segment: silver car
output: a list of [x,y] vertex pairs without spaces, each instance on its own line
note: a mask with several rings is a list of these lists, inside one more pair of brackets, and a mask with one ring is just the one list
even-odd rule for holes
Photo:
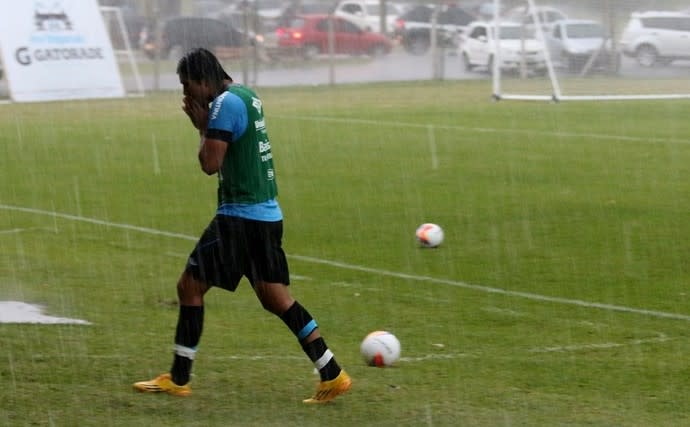
[[572,72],[578,72],[596,69],[601,69],[617,71],[619,64],[618,56],[612,47],[612,41],[602,24],[594,20],[567,19],[554,22],[551,30],[545,34],[546,42],[550,57],[554,64]]

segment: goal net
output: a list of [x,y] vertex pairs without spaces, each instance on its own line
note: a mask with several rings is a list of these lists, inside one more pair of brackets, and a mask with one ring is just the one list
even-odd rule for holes
[[[491,57],[485,65],[493,80],[493,95],[497,99],[548,100],[558,101],[575,100],[602,100],[690,98],[690,2],[674,0],[555,0],[547,3],[542,0],[494,0],[494,16],[485,24],[496,33],[473,40],[473,33],[466,34],[465,43],[470,46],[484,42]],[[471,55],[469,46],[465,50]]]

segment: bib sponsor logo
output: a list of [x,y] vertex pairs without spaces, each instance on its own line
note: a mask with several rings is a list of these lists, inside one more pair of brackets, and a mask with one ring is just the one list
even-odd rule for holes
[[252,105],[260,114],[262,111],[262,101],[259,99],[255,97],[252,97]]
[[259,141],[259,152],[261,155],[261,162],[265,162],[272,159],[272,153],[270,152],[271,148],[270,142],[268,141],[262,142],[264,141]]

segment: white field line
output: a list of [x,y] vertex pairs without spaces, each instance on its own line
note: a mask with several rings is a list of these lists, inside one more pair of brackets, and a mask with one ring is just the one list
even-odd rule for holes
[[432,125],[427,125],[429,146],[430,150],[431,162],[431,166],[433,170],[437,170],[439,166],[439,162],[437,154],[437,148],[435,139],[434,126]]
[[608,311],[615,311],[639,314],[656,317],[690,321],[690,315],[663,312],[659,311],[634,308],[609,304],[600,303],[541,295],[532,293],[509,290],[479,285],[469,284],[464,282],[409,274],[377,269],[334,261],[299,255],[292,255],[292,258],[308,262],[375,274],[385,276],[398,278],[406,280],[427,282],[452,286],[483,292],[523,298],[533,300],[600,309]]
[[0,230],[0,234],[16,234],[25,232],[29,231],[40,230],[54,232],[56,231],[53,229],[42,227],[27,227],[25,228],[16,228],[10,229]]
[[[293,254],[288,257],[305,262],[378,275],[412,281],[423,282],[446,285],[485,293],[502,295],[537,301],[554,303],[617,312],[636,314],[652,317],[681,320],[690,322],[690,315],[637,308],[565,298],[511,290],[467,283],[460,281],[423,276],[391,271],[307,256]],[[183,234],[126,224],[107,221],[74,215],[31,208],[0,204],[0,209],[46,216],[110,227],[140,232],[146,234],[176,238],[192,241],[199,240],[195,237]]]
[[627,346],[637,346],[646,344],[663,343],[671,340],[674,338],[667,337],[665,334],[659,333],[657,337],[641,339],[636,339],[626,343],[609,342],[601,343],[575,344],[571,345],[534,348],[529,350],[529,352],[534,353],[568,352],[595,350],[602,350]]
[[[637,339],[626,342],[616,342],[588,343],[536,348],[527,349],[526,352],[532,354],[537,353],[567,353],[589,351],[595,351],[626,347],[649,345],[668,342],[673,340],[673,338],[660,333],[657,337],[653,337],[644,339]],[[274,354],[218,355],[209,354],[202,357],[205,359],[215,361],[229,361],[236,360],[247,361],[270,360],[292,360],[296,361],[305,360],[303,355]],[[452,360],[464,358],[480,358],[485,357],[481,354],[469,352],[458,353],[444,352],[441,348],[438,352],[409,356],[400,357],[400,362],[405,363],[412,363],[429,361]],[[85,358],[88,359],[122,359],[127,356],[115,354],[81,354],[75,356],[75,359]]]
[[29,228],[16,228],[12,229],[0,230],[0,234],[14,234],[23,232],[29,230]]
[[[645,143],[657,143],[690,144],[690,140],[684,139],[651,137],[649,138],[620,135],[551,131],[542,131],[530,129],[500,128],[470,127],[466,126],[434,124],[433,129],[453,130],[480,133],[489,133],[506,134],[537,135],[548,136],[558,138],[578,138],[602,140],[623,141]],[[418,124],[402,122],[344,118],[316,116],[306,117],[282,115],[270,116],[273,117],[283,119],[306,121],[331,122],[362,124],[380,126],[400,127],[428,129],[430,125],[426,124]]]

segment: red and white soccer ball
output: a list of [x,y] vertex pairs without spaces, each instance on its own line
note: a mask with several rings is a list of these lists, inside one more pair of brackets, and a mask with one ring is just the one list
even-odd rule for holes
[[433,248],[439,246],[443,242],[444,238],[444,233],[442,229],[439,225],[431,223],[425,223],[416,228],[416,238],[419,243],[424,247]]
[[399,340],[391,333],[387,331],[375,331],[368,334],[361,343],[360,350],[361,354],[365,361],[369,366],[384,367],[390,366],[400,359],[401,348]]

